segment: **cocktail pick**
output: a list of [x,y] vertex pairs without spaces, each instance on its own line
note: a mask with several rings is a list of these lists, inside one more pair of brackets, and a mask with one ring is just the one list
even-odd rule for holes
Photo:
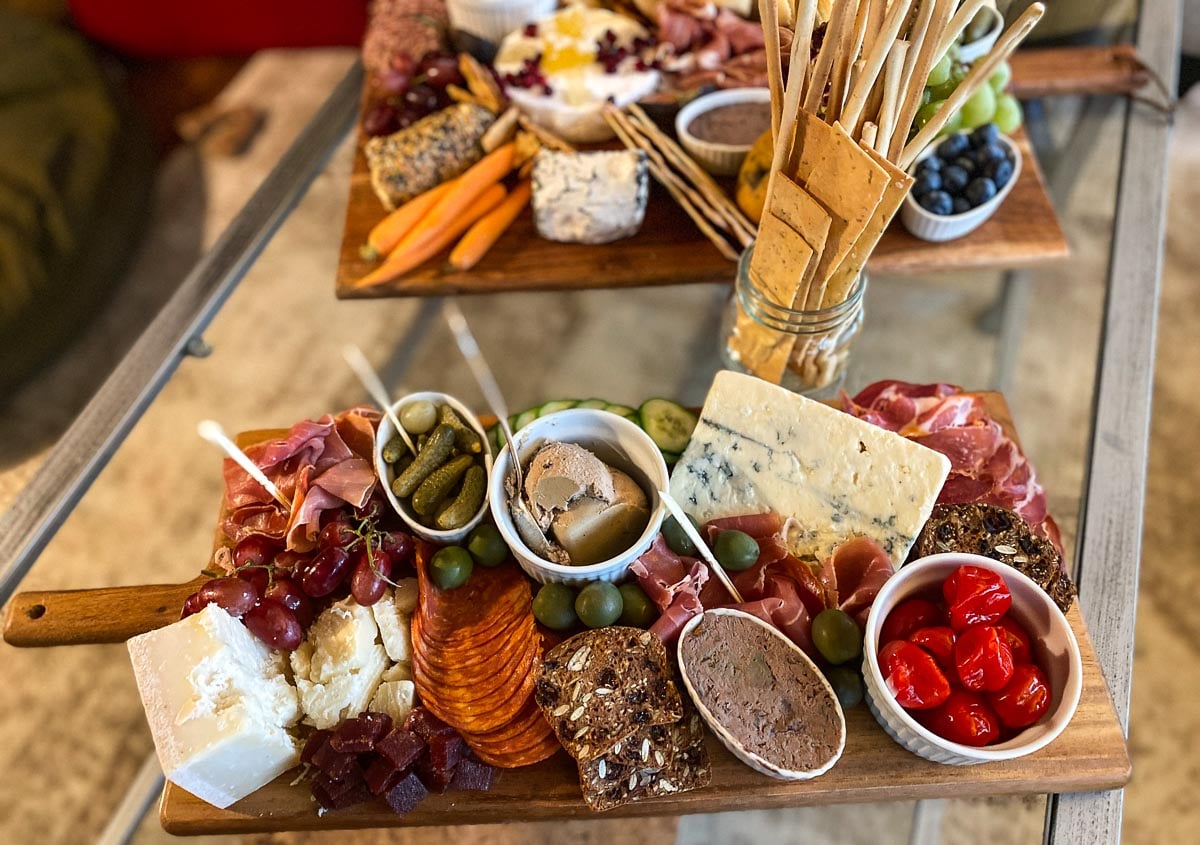
[[660,498],[680,526],[690,538],[702,557],[708,564],[722,584],[737,603],[742,604],[744,600],[721,565],[720,565],[694,525],[671,495],[663,489],[658,491]]
[[279,489],[225,433],[220,424],[213,420],[204,420],[199,423],[197,429],[202,438],[218,446],[256,481],[290,513],[292,504]]
[[392,424],[412,455],[417,455],[417,449],[410,436],[400,422],[392,407],[393,404],[382,381],[360,348],[352,344],[348,344],[343,347],[343,356],[349,366],[353,370],[368,393],[388,417]]

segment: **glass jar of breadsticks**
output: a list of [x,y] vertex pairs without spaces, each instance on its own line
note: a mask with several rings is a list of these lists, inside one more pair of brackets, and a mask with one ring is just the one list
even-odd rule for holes
[[825,307],[809,308],[794,302],[782,303],[770,296],[756,279],[751,267],[754,244],[743,252],[739,261],[735,288],[721,324],[722,360],[728,368],[755,375],[811,398],[830,398],[836,395],[844,380],[851,349],[863,323],[863,301],[868,281],[867,273],[863,271],[851,282],[843,298]]

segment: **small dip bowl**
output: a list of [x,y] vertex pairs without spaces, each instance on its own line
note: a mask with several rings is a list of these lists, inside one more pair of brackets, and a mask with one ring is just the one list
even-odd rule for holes
[[[698,97],[678,112],[675,123],[676,133],[685,149],[709,172],[715,175],[733,175],[737,173],[744,159],[758,137],[770,128],[770,91],[765,88],[742,88],[715,92]],[[726,143],[698,136],[691,131],[697,119],[706,114],[715,113],[718,108],[735,107],[761,108],[766,117],[762,130],[744,143]]]
[[[395,428],[386,413],[380,421],[376,437],[374,460],[376,471],[388,501],[413,533],[425,540],[440,544],[455,544],[463,540],[482,520],[488,509],[487,497],[471,520],[461,528],[453,530],[444,530],[428,527],[421,523],[409,503],[396,497],[391,488],[395,475],[391,466],[384,461],[382,455],[383,448],[395,433]],[[455,397],[439,392],[427,391],[405,395],[391,406],[398,418],[402,409],[412,402],[426,400],[436,405],[449,405],[465,423],[475,430],[482,438],[484,467],[490,481],[493,474],[493,458],[486,432],[475,415]]]
[[983,35],[971,41],[964,41],[959,48],[959,60],[966,63],[972,63],[989,52],[998,40],[1004,25],[1004,18],[993,2],[983,6],[976,14],[988,20],[989,24]]
[[[1063,613],[1037,584],[1012,567],[982,556],[960,553],[931,555],[904,566],[886,582],[874,601],[866,624],[863,669],[868,707],[879,723],[896,742],[914,754],[934,762],[953,765],[969,765],[1017,758],[1036,752],[1058,737],[1074,715],[1082,690],[1082,663],[1077,641]],[[937,588],[961,565],[977,566],[999,574],[1008,584],[1013,600],[1008,614],[1028,631],[1038,665],[1044,670],[1052,693],[1052,702],[1043,718],[1008,741],[982,747],[974,747],[952,742],[925,728],[899,704],[888,690],[878,662],[878,640],[884,620],[900,602]]]
[[[776,629],[754,616],[739,610],[728,608],[710,609],[692,618],[683,628],[678,639],[677,654],[682,680],[698,711],[709,727],[731,753],[747,765],[761,773],[780,780],[797,781],[815,778],[830,770],[840,758],[844,750],[846,738],[846,730],[844,714],[834,691],[819,668],[802,650]],[[717,616],[735,617],[764,629],[802,659],[802,663],[818,678],[828,697],[827,701],[836,713],[840,727],[840,739],[837,747],[828,760],[813,769],[795,770],[784,768],[747,749],[719,720],[699,695],[689,672],[687,662],[684,657],[685,644],[702,621]]]
[[607,560],[585,566],[573,566],[553,563],[535,554],[520,537],[513,522],[505,480],[512,475],[511,452],[506,446],[498,452],[491,476],[488,497],[494,521],[524,571],[538,583],[561,583],[575,585],[599,581],[617,582],[625,576],[630,565],[649,548],[660,529],[664,516],[664,507],[657,493],[669,483],[668,472],[660,449],[640,427],[617,414],[602,410],[577,408],[557,412],[535,420],[513,435],[523,468],[547,441],[574,443],[591,451],[602,461],[630,475],[642,488],[648,499],[651,519],[635,544],[621,554]]

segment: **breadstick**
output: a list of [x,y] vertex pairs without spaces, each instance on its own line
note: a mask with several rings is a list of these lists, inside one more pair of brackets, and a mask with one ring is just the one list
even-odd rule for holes
[[838,46],[838,52],[835,56],[830,87],[830,92],[826,107],[825,120],[831,124],[839,119],[845,102],[847,83],[851,68],[859,53],[855,45],[861,43],[861,35],[865,32],[866,14],[869,10],[865,2],[861,3],[857,0],[840,0],[856,7],[853,23],[844,28]]
[[995,71],[1000,64],[1006,61],[1042,17],[1046,7],[1038,1],[1027,8],[1012,26],[1003,34],[990,52],[975,63],[968,74],[933,117],[904,148],[896,164],[906,171],[915,158],[940,132],[946,123]]
[[879,113],[877,142],[873,147],[877,152],[886,157],[896,125],[896,112],[898,107],[899,93],[906,57],[911,48],[907,41],[897,40],[887,57],[887,64],[884,76],[883,94]]
[[854,16],[851,9],[851,3],[841,2],[834,8],[833,15],[826,30],[820,51],[804,97],[803,109],[815,115],[819,112],[826,86],[829,80],[835,57],[845,29],[853,23]]
[[[912,0],[895,0],[882,24],[882,29],[877,37],[870,45],[863,72],[858,78],[853,87],[842,117],[843,124],[852,135],[857,134],[858,127],[865,118],[864,108],[876,84],[878,78],[907,15]],[[885,0],[873,0],[874,5],[882,6]]]
[[866,121],[863,126],[861,136],[862,143],[873,149],[875,148],[878,132],[878,126],[874,122]]
[[952,17],[944,34],[939,47],[939,58],[949,50],[953,43],[977,14],[986,4],[989,0],[966,0]]
[[910,69],[901,87],[900,102],[889,148],[889,160],[894,161],[900,155],[912,124],[920,107],[923,93],[927,79],[940,57],[937,48],[957,0],[929,0],[930,13],[928,23],[924,31],[917,36],[921,39],[914,61],[911,47],[908,62]]
[[866,41],[864,46],[868,48],[877,40],[884,24],[888,7],[888,0],[870,0],[870,7],[866,31]]
[[783,81],[780,48],[778,10],[776,0],[759,0],[758,4],[764,35],[767,65],[768,85],[770,92],[772,138],[778,137],[782,115],[783,93]]

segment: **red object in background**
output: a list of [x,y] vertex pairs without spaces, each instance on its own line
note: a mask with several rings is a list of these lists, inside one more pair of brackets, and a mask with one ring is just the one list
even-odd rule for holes
[[127,54],[144,57],[180,57],[249,54],[267,47],[359,46],[366,26],[367,0],[203,0],[196,2],[173,0],[70,0],[70,9],[77,28],[89,38]]

